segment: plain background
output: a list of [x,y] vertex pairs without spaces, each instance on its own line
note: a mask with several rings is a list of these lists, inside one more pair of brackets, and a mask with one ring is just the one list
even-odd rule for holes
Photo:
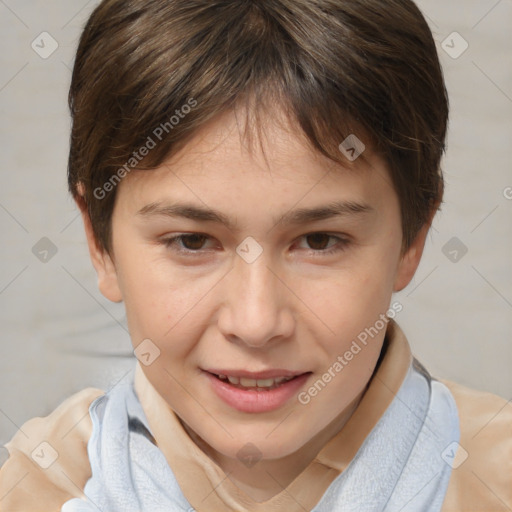
[[[107,390],[127,375],[134,363],[122,305],[110,304],[97,290],[96,277],[88,258],[82,224],[66,189],[66,170],[70,122],[66,101],[74,53],[81,28],[97,1],[73,0],[0,0],[0,113],[1,158],[0,173],[0,389],[0,442],[6,442],[29,417],[48,414],[67,396],[89,385]],[[491,391],[509,400],[512,396],[512,87],[512,0],[422,0],[419,4],[428,19],[437,42],[451,100],[451,119],[447,155],[443,165],[446,181],[445,205],[435,221],[423,260],[412,285],[395,297],[404,307],[397,319],[409,338],[413,351],[434,376],[459,382],[470,387]],[[34,40],[42,52],[51,50],[50,39],[39,34],[47,31],[59,46],[49,58],[43,58],[30,46]]]

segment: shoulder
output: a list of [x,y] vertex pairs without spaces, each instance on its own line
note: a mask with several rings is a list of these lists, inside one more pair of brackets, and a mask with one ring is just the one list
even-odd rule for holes
[[442,381],[448,388],[454,397],[458,410],[461,435],[445,502],[442,512],[491,510],[496,511],[507,511],[512,509],[512,402],[490,393],[473,390],[448,381]]
[[87,444],[92,432],[92,424],[89,415],[89,408],[92,402],[105,393],[99,389],[87,388],[73,395],[64,401],[48,416],[34,418],[26,422],[6,446],[10,456],[0,470],[0,511],[21,510],[42,511],[59,510],[64,502],[73,497],[82,497],[81,491],[90,477],[90,468],[87,452]]

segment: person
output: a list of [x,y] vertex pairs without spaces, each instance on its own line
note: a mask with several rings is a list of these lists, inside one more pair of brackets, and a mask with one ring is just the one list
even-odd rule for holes
[[418,7],[411,0],[103,0],[92,13],[79,42],[69,96],[73,121],[68,170],[70,191],[82,213],[90,254],[103,296],[124,304],[136,359],[133,377],[108,391],[89,388],[69,398],[47,417],[29,420],[6,446],[11,455],[0,471],[0,510],[5,511],[277,511],[503,511],[512,509],[512,406],[502,398],[434,379],[416,359],[396,319],[404,307],[394,294],[407,286],[417,269],[431,222],[443,199],[443,181],[440,164],[445,149],[448,99],[432,33]]

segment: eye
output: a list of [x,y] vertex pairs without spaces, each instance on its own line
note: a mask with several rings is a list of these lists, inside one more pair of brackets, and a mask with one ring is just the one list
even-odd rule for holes
[[182,234],[162,240],[165,246],[179,253],[198,253],[203,250],[204,243],[209,240],[209,236],[199,233],[190,233],[186,234]]
[[[332,235],[325,233],[317,232],[319,233],[312,233],[304,235],[301,238],[305,240],[310,248],[310,252],[315,255],[324,255],[339,252],[345,250],[349,242],[346,238]],[[329,245],[330,240],[335,242]]]
[[[339,252],[345,250],[349,243],[348,239],[326,233],[318,232],[304,235],[300,238],[301,242],[305,240],[309,247],[298,247],[307,251],[314,256],[323,256]],[[163,239],[162,242],[167,248],[179,254],[190,255],[198,255],[212,249],[204,246],[207,242],[213,240],[208,235],[197,233],[184,233],[178,235]]]

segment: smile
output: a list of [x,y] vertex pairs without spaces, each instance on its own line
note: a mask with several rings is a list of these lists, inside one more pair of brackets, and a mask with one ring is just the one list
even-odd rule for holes
[[223,381],[227,381],[234,386],[243,389],[261,391],[274,389],[284,382],[294,379],[296,377],[282,377],[262,379],[247,378],[245,377],[228,376],[220,374],[216,376]]
[[300,390],[313,372],[295,372],[284,370],[271,370],[263,372],[250,372],[242,370],[219,370],[203,371],[209,381],[212,391],[225,404],[241,412],[250,413],[261,413],[268,412],[278,409],[288,403]]

